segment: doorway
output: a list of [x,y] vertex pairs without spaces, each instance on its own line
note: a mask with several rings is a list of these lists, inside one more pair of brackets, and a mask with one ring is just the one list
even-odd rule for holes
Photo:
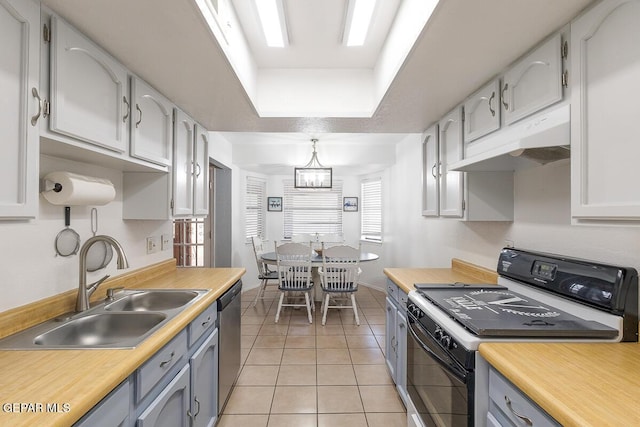
[[208,243],[205,247],[205,256],[207,259],[209,267],[231,267],[232,251],[232,177],[232,173],[231,169],[214,160],[210,159],[209,172],[209,214],[208,219],[205,223],[205,234],[208,238]]

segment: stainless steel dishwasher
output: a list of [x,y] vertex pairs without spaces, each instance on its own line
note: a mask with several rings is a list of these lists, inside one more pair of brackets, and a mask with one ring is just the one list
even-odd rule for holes
[[217,300],[217,304],[219,327],[219,360],[218,383],[218,414],[221,414],[228,399],[230,393],[239,373],[241,362],[241,296],[242,282],[238,281]]

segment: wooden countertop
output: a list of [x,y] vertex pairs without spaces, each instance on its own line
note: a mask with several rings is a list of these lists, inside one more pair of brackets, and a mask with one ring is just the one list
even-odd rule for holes
[[[157,265],[162,274],[157,274],[153,268],[145,268],[142,275],[135,272],[120,276],[101,286],[97,299],[104,298],[104,291],[109,287],[125,284],[127,288],[160,288],[211,289],[204,297],[186,309],[134,349],[100,350],[56,350],[0,351],[0,426],[69,426],[79,419],[112,390],[132,373],[239,279],[246,271],[242,268],[205,269],[201,268],[177,269],[167,264],[172,260]],[[34,307],[42,307],[42,303],[36,303],[0,314],[0,336],[4,336],[11,319],[26,323],[20,318],[22,312],[28,314],[35,311]],[[63,404],[69,404],[69,412],[46,413],[40,403],[45,407],[47,403],[58,403],[62,411]],[[53,298],[60,307],[66,307],[67,303],[62,303]],[[66,301],[70,298],[66,292],[61,298]],[[21,407],[20,404],[34,404],[30,407]],[[63,311],[50,317],[59,316]]]
[[482,283],[493,284],[497,283],[497,272],[454,258],[451,262],[451,268],[386,268],[383,270],[385,275],[397,285],[406,293],[415,289],[414,283],[453,283],[458,282],[480,284]]
[[640,426],[640,343],[483,343],[480,347],[480,353],[486,359],[500,372],[561,424],[568,427],[636,426]]

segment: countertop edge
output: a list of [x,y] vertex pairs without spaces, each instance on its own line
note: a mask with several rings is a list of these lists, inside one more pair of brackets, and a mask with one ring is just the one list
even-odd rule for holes
[[[70,425],[80,419],[116,387],[189,324],[198,315],[244,275],[246,270],[242,268],[216,269],[177,269],[173,271],[132,284],[131,288],[168,288],[173,281],[177,284],[187,279],[209,272],[225,273],[221,283],[212,284],[205,296],[187,308],[135,348],[131,349],[87,350],[66,350],[0,351],[0,360],[5,359],[15,360],[14,364],[24,363],[27,368],[40,360],[47,364],[58,359],[65,362],[61,366],[74,366],[78,364],[88,363],[100,366],[98,378],[90,384],[76,384],[67,378],[60,382],[61,394],[47,396],[45,391],[37,398],[18,400],[33,402],[62,402],[71,404],[71,412],[50,414],[44,413],[27,413],[13,414],[4,412],[0,413],[0,422],[7,416],[13,426],[46,425]],[[7,393],[19,386],[18,383],[29,384],[47,381],[36,378],[32,380],[21,378],[12,382],[9,374],[5,373],[2,382],[9,385],[0,400],[4,403],[16,401]],[[19,369],[14,370],[7,368],[14,376],[21,375]],[[69,392],[69,387],[78,387],[77,393]],[[70,401],[62,400],[68,395]],[[190,288],[204,288],[197,285]],[[188,288],[182,284],[179,288]]]

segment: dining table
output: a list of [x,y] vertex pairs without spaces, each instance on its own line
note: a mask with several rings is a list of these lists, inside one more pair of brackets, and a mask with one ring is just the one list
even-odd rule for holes
[[[317,269],[322,266],[323,258],[321,254],[315,251],[314,252],[311,258],[312,270],[312,280],[316,285],[320,285],[320,276]],[[266,252],[261,255],[261,258],[264,263],[270,265],[277,265],[276,252],[272,251],[273,252]],[[379,259],[379,255],[374,253],[361,251],[359,262],[369,262]],[[321,286],[314,286],[315,289],[314,294],[314,300],[318,301],[322,301],[322,295]]]

